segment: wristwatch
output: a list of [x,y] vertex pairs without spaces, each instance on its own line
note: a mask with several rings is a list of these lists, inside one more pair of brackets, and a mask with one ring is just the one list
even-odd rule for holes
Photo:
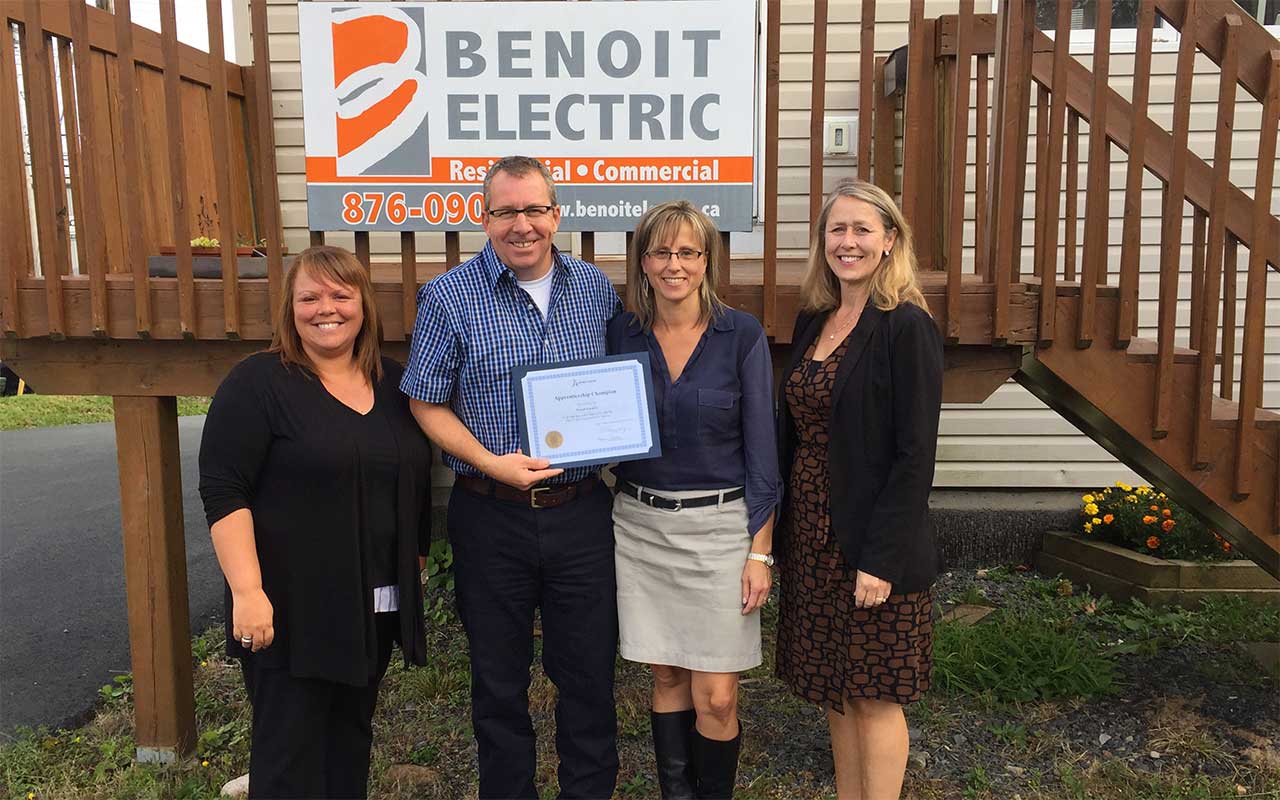
[[775,562],[774,557],[770,554],[763,554],[751,552],[747,555],[750,560],[760,561],[769,567],[773,567]]

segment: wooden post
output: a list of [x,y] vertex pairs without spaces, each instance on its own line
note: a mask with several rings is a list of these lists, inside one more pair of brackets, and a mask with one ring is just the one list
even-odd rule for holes
[[134,692],[137,757],[140,762],[171,762],[193,750],[196,738],[176,397],[113,397],[121,495],[125,573]]

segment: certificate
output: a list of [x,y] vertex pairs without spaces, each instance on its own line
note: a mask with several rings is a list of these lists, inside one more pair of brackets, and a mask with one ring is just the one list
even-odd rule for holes
[[581,361],[514,367],[512,377],[523,452],[533,457],[548,459],[554,467],[582,466],[656,457],[661,455],[648,353],[642,352]]

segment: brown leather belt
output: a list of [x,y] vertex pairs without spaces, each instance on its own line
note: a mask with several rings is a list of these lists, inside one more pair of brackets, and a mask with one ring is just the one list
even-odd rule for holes
[[528,490],[521,490],[489,478],[465,476],[456,476],[454,484],[471,492],[485,496],[492,496],[501,501],[528,506],[533,509],[545,509],[557,507],[590,493],[600,486],[601,482],[597,476],[591,476],[575,483],[549,486],[536,486]]

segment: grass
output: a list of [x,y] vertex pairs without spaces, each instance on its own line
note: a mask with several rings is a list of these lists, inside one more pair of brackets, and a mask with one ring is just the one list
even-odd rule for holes
[[[111,397],[95,396],[25,394],[0,398],[0,431],[106,422],[114,420]],[[179,416],[200,415],[207,413],[211,397],[178,397],[178,412]]]
[[[907,711],[918,756],[909,767],[904,797],[931,800],[956,798],[1046,800],[1217,800],[1230,797],[1280,798],[1280,720],[1274,712],[1277,682],[1250,665],[1238,644],[1247,640],[1280,638],[1280,610],[1251,607],[1237,600],[1212,601],[1196,611],[1151,609],[1078,593],[1068,584],[1006,569],[967,573],[938,588],[939,605],[982,592],[998,610],[976,627],[940,622],[935,638],[935,689]],[[249,712],[237,666],[222,655],[220,626],[193,640],[199,741],[195,756],[165,767],[133,763],[132,696],[128,681],[117,682],[104,694],[94,721],[76,730],[23,732],[0,747],[0,798],[214,798],[222,784],[247,769]],[[469,669],[464,636],[451,614],[429,631],[430,666],[406,670],[394,662],[383,687],[377,714],[370,797],[448,799],[475,797],[475,755],[469,711]],[[741,710],[745,735],[736,797],[746,800],[825,800],[835,793],[823,712],[796,699],[772,676],[776,605],[769,604],[764,618],[766,663],[743,676]],[[648,725],[649,683],[645,667],[619,660],[616,691],[621,768],[617,798],[657,798]],[[540,669],[536,652],[529,701],[539,738],[537,776],[545,797],[555,797],[554,688]],[[1240,721],[1215,704],[1222,698],[1264,709],[1252,722]],[[1112,733],[1114,741],[1099,747],[1099,731]]]

